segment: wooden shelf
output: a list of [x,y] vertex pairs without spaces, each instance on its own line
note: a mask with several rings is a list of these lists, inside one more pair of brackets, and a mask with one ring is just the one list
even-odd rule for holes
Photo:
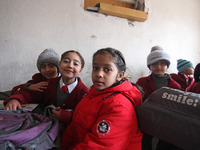
[[112,5],[104,3],[100,3],[100,8],[98,12],[105,14],[119,17],[124,18],[131,20],[139,21],[143,21],[147,20],[147,13],[142,11],[135,10],[130,8],[121,7],[121,6]]
[[130,20],[139,21],[143,21],[147,20],[147,17],[148,13],[146,12],[133,9],[131,8],[134,7],[130,4],[125,3],[113,0],[85,0],[84,7],[84,9],[87,9],[87,7],[94,7],[98,5],[98,12],[103,14],[115,16],[128,19]]
[[124,7],[129,8],[133,8],[133,5],[127,3],[114,0],[84,0],[84,8],[86,11],[87,7],[88,6],[95,7],[97,4],[102,3],[110,4]]

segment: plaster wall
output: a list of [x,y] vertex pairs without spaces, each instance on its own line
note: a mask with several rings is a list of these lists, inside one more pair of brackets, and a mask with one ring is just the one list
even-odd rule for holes
[[46,48],[54,48],[60,55],[67,50],[72,49],[78,50],[82,54],[86,61],[86,65],[81,75],[83,81],[89,88],[92,84],[91,79],[91,66],[92,56],[95,51],[101,48],[107,47],[111,47],[121,50],[126,59],[128,68],[126,75],[132,77],[131,81],[136,82],[139,77],[146,76],[150,73],[146,64],[146,59],[152,46],[159,45],[171,56],[171,64],[167,73],[177,72],[176,67],[176,60],[180,58],[191,60],[195,65],[200,62],[200,17],[199,0],[146,0],[146,9],[148,12],[148,19],[144,22],[131,21],[126,19],[90,12],[84,10],[84,0],[1,0],[0,3],[0,85],[0,91],[4,91],[11,90],[13,86],[23,83],[30,79],[34,73],[38,72],[36,65],[36,61],[39,54]]

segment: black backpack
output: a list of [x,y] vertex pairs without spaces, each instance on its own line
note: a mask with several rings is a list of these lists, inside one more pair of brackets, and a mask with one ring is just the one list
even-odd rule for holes
[[136,111],[138,120],[138,124],[141,131],[148,134],[175,145],[185,150],[200,150],[200,141],[199,143],[200,137],[200,94],[193,93],[165,87],[159,89],[150,95],[145,102],[140,105],[136,107]]

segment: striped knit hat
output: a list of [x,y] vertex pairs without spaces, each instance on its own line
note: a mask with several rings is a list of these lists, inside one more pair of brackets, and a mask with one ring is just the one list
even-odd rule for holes
[[178,59],[177,62],[177,69],[180,73],[183,72],[188,69],[193,67],[193,66],[192,62],[184,59]]

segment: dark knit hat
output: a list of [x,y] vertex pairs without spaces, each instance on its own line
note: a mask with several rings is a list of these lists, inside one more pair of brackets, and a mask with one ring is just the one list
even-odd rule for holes
[[148,67],[153,64],[161,60],[165,60],[167,63],[168,68],[170,64],[170,56],[165,52],[163,50],[160,46],[155,46],[151,48],[151,53],[148,55],[147,60],[147,65]]
[[186,70],[190,68],[193,68],[193,66],[192,62],[184,59],[178,59],[177,62],[177,69],[180,73],[185,71]]
[[196,65],[194,72],[194,76],[195,82],[200,82],[200,78],[199,80],[200,74],[200,63]]
[[54,51],[55,50],[48,48],[50,49],[46,49],[38,56],[37,63],[37,67],[39,71],[41,71],[40,68],[43,63],[51,63],[57,67],[58,69],[59,67],[59,63],[60,59],[59,54]]

